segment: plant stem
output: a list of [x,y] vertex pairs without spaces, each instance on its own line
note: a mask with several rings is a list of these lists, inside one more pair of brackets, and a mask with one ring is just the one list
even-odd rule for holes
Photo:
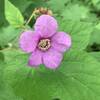
[[28,20],[25,25],[25,26],[29,24],[32,19],[34,15],[34,12],[33,12]]

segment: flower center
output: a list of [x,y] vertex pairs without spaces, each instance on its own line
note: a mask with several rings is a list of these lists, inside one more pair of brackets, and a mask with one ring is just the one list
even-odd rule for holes
[[41,39],[38,44],[38,48],[43,51],[45,51],[49,49],[51,45],[50,40],[48,39]]

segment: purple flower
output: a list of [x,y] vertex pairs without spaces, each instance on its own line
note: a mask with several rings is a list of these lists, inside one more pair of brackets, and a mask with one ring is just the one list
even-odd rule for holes
[[67,33],[63,32],[57,32],[58,27],[57,22],[54,18],[48,15],[43,15],[39,17],[36,22],[34,27],[34,31],[31,31],[31,30],[23,32],[21,36],[20,37],[20,46],[22,50],[28,53],[31,53],[31,55],[29,59],[29,63],[28,61],[29,66],[32,66],[37,67],[41,64],[43,64],[48,68],[54,69],[58,67],[60,64],[63,58],[63,53],[70,48],[71,44],[71,38]]

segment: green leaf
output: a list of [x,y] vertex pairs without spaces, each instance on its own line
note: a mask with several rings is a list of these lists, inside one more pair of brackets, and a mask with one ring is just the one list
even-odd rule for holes
[[62,0],[64,1],[58,0],[49,0],[47,3],[52,10],[56,12],[61,12],[65,7],[65,5],[70,1],[68,0]]
[[95,43],[98,44],[100,44],[100,30],[96,29],[95,28],[91,35],[90,42],[89,44],[91,45]]
[[22,27],[24,23],[24,19],[21,13],[18,8],[15,7],[12,3],[7,0],[5,0],[5,14],[6,18],[11,25],[17,28],[20,27]]
[[17,35],[18,37],[19,35],[21,31],[21,30],[13,28],[12,26],[10,26],[6,27],[0,28],[0,46],[2,47],[9,44],[10,42],[11,44],[13,40],[16,39]]
[[90,52],[90,53],[93,57],[97,59],[97,61],[99,61],[100,63],[100,52]]
[[4,70],[6,66],[6,64],[4,60],[4,56],[2,52],[0,52],[0,100],[24,100],[20,98],[14,94],[13,89],[9,86],[8,85],[5,80],[4,77]]
[[[31,3],[35,1],[31,0],[8,0],[10,1],[17,7],[19,8],[21,12],[23,12],[28,8],[30,4],[33,4]],[[23,5],[23,3],[24,3],[24,4]]]
[[[64,19],[74,20],[75,21],[79,21],[87,18],[88,17],[89,9],[87,7],[76,4],[70,4],[72,5],[68,5],[62,12],[61,15],[62,15]],[[72,14],[72,12],[73,12],[73,13]]]
[[0,90],[2,90],[4,86],[4,82],[3,78],[4,66],[5,68],[4,64],[5,66],[4,60],[4,56],[2,52],[0,52]]
[[[11,70],[5,73],[5,74],[9,76],[10,77],[5,77],[8,78],[9,81],[10,79],[11,78],[16,80],[16,76],[11,75],[15,73],[16,73],[20,74],[18,73],[22,74],[20,73],[24,74],[29,73],[29,72],[31,68],[29,67],[27,67],[28,57],[28,55],[27,55],[22,52],[18,50],[13,49],[10,49],[6,50],[2,50],[6,53],[4,53],[5,55],[5,61],[7,65],[7,68],[6,66],[5,71],[10,69]],[[22,60],[19,61],[20,57]],[[14,67],[9,67],[11,66],[12,66]],[[15,52],[10,52],[13,51]],[[24,67],[24,71],[23,69]],[[17,58],[19,59],[16,59]],[[8,65],[9,63],[9,66]]]
[[98,10],[100,10],[100,0],[92,0],[92,3],[94,7]]
[[14,93],[11,87],[6,85],[5,85],[3,89],[1,90],[0,88],[0,100],[24,100],[22,99],[14,94]]
[[[24,54],[18,51],[14,50],[4,51],[6,62],[7,60],[7,65],[5,69],[5,78],[6,82],[10,84],[13,88],[16,95],[24,99],[25,100],[41,100],[41,98],[44,100],[53,100],[57,99],[62,100],[71,100],[100,100],[100,64],[93,58],[89,55],[87,53],[83,52],[72,51],[66,54],[62,63],[60,67],[56,70],[46,70],[43,72],[42,70],[42,72],[38,69],[35,70],[35,73],[31,72],[33,71],[32,68],[29,68],[25,66],[27,62],[27,56]],[[10,54],[10,58],[9,56]]]
[[89,45],[91,45],[95,43],[98,44],[100,44],[100,23],[99,23],[97,24],[96,24],[94,29],[91,35],[90,41]]
[[4,0],[0,0],[0,26],[3,26],[6,22],[4,14]]
[[0,62],[3,62],[4,60],[4,55],[1,51],[0,53]]
[[96,29],[100,30],[100,22],[96,25]]
[[71,35],[72,41],[72,49],[80,51],[78,50],[84,50],[87,46],[89,43],[90,38],[92,30],[93,30],[93,26],[92,23],[89,23],[77,21],[64,20],[60,20],[59,23],[60,27],[60,31],[64,31],[69,34]]
[[100,0],[92,0],[93,4],[97,4],[99,1]]

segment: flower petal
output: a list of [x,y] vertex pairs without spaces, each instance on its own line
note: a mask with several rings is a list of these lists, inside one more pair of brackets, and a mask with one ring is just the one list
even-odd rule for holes
[[52,47],[56,50],[63,53],[64,52],[67,50],[67,47],[64,45],[56,43],[57,42],[52,42]]
[[[63,32],[59,32],[55,34],[52,38],[52,42],[57,43],[55,45],[59,44],[58,45],[59,47],[54,46],[56,47],[54,48],[58,48],[60,51],[65,51],[65,47],[67,51],[71,46],[71,38],[67,33]],[[61,50],[60,50],[61,44],[62,46]]]
[[42,64],[42,52],[38,50],[37,50],[33,52],[29,59],[28,65],[30,66],[37,67],[41,64]]
[[43,58],[43,62],[47,68],[53,69],[57,68],[60,64],[63,58],[63,55],[52,48],[50,49],[46,52],[44,53]]
[[34,27],[35,29],[35,31],[39,31],[42,33],[40,34],[41,36],[47,38],[45,37],[50,37],[56,33],[58,26],[57,22],[52,16],[46,15],[41,15],[37,20]]
[[36,32],[30,31],[26,31],[25,33],[24,31],[20,37],[19,44],[20,44],[20,48],[24,51],[29,53],[35,50],[36,47],[39,39],[39,34],[36,34]]

